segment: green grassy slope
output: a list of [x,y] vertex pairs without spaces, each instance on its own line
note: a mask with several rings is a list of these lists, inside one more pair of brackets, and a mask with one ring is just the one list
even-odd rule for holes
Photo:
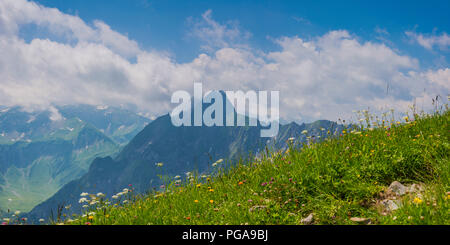
[[[217,171],[210,177],[206,176],[190,177],[179,184],[176,180],[167,185],[164,192],[154,192],[144,195],[134,195],[131,188],[112,198],[93,195],[87,196],[85,213],[79,216],[67,217],[61,222],[73,224],[302,224],[358,224],[362,223],[381,224],[450,224],[449,199],[450,199],[449,126],[450,112],[440,114],[417,116],[413,119],[406,119],[405,123],[380,121],[369,123],[378,125],[374,128],[352,129],[344,130],[341,134],[316,143],[311,141],[301,146],[293,145],[285,152],[270,152],[261,159],[242,161],[225,171],[221,166],[224,162],[217,164]],[[399,181],[408,188],[414,183],[417,188],[400,195],[395,194],[387,187],[394,181]],[[387,209],[384,203],[389,201],[397,203],[398,209],[394,210]],[[305,220],[309,215],[313,219]]]

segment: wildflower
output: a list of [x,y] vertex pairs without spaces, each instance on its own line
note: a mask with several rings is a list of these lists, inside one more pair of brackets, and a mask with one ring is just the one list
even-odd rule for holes
[[91,225],[91,223],[90,222],[86,222],[85,225]]
[[210,192],[214,192],[214,189],[209,189]]
[[3,221],[8,222],[11,220],[8,218],[3,218]]
[[112,198],[114,199],[118,199],[120,197],[116,195],[113,195]]
[[223,161],[223,159],[220,159],[215,162],[219,163],[222,163]]
[[217,166],[218,163],[216,162],[212,164],[213,167]]
[[66,211],[67,210],[71,208],[71,205],[67,205],[69,206],[65,206]]
[[154,164],[158,167],[162,167],[163,165],[163,163],[159,162],[161,163],[156,163]]
[[196,187],[199,188],[201,187],[201,184],[197,184]]
[[22,212],[18,211],[14,211],[16,212],[13,214],[18,215]]
[[83,198],[85,197],[79,199],[79,203],[88,202],[87,198]]
[[326,129],[322,127],[321,126],[320,130],[323,131]]
[[291,142],[295,140],[295,138],[293,137],[291,137],[287,140]]
[[100,192],[95,195],[98,197],[102,197],[106,196],[102,193]]
[[421,204],[423,202],[422,199],[421,199],[417,197],[415,197],[413,201],[415,204]]
[[12,202],[12,199],[10,198],[7,200],[10,202]]
[[129,202],[127,201],[129,200],[124,200],[123,202],[124,204]]
[[303,130],[301,133],[306,135],[308,132],[307,130]]
[[212,204],[214,203],[214,200],[212,200],[208,201]]
[[240,185],[245,184],[241,181],[237,184]]
[[88,206],[90,205],[84,205],[81,207],[86,208],[90,207]]
[[346,130],[343,130],[342,133],[345,134],[346,132]]
[[182,177],[178,175],[173,178],[178,179]]
[[191,219],[190,216],[187,216],[186,219],[189,220]]
[[196,203],[200,202],[198,200],[194,200],[195,204]]
[[128,188],[124,188],[123,191],[124,194],[129,192],[129,189]]

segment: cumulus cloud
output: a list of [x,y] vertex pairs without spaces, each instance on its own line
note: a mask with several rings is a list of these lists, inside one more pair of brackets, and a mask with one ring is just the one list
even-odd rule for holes
[[[423,71],[417,59],[403,55],[381,43],[360,41],[357,37],[344,30],[331,31],[323,35],[306,39],[297,36],[275,38],[279,48],[276,52],[251,49],[245,43],[245,31],[240,30],[236,24],[220,23],[212,19],[212,11],[207,11],[194,23],[190,33],[204,40],[207,52],[199,55],[190,62],[178,63],[164,53],[142,50],[135,41],[113,30],[105,23],[98,21],[89,24],[77,17],[24,0],[1,0],[0,8],[0,105],[20,105],[30,108],[50,108],[54,105],[85,103],[95,105],[133,105],[146,114],[159,115],[169,112],[175,105],[170,105],[170,96],[178,89],[192,91],[194,82],[202,82],[205,92],[210,89],[233,90],[280,90],[280,116],[286,120],[309,121],[316,119],[335,119],[348,117],[352,110],[370,107],[374,109],[393,108],[403,111],[415,100],[430,104],[431,98],[438,94],[445,96],[449,90],[449,69]],[[19,36],[19,29],[28,24],[34,24],[48,29],[52,34],[65,37],[64,41],[36,38],[28,42]],[[133,57],[137,60],[131,63],[129,57]]]
[[439,49],[443,50],[447,50],[450,45],[450,37],[447,33],[443,33],[440,35],[426,35],[409,31],[404,33],[413,40],[423,47],[429,50],[432,50],[436,45]]

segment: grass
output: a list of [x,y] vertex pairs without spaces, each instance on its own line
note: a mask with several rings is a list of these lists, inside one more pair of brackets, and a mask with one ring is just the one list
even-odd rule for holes
[[[134,194],[131,187],[110,200],[94,195],[87,196],[88,201],[95,200],[99,202],[89,206],[84,213],[59,222],[65,224],[120,225],[193,224],[205,225],[212,224],[238,225],[243,224],[303,224],[302,219],[313,213],[313,224],[359,224],[351,218],[370,219],[370,224],[450,224],[449,198],[450,199],[449,129],[448,125],[450,113],[446,111],[429,115],[423,114],[403,119],[401,123],[394,120],[371,119],[368,115],[357,127],[349,128],[338,135],[316,142],[312,136],[309,142],[299,145],[293,141],[287,151],[269,151],[259,159],[251,158],[239,162],[230,167],[224,167],[225,161],[216,165],[217,170],[210,176],[190,176],[182,182],[173,179],[162,191],[139,195]],[[414,183],[421,186],[423,190],[395,197],[400,207],[393,211],[385,210],[379,202],[389,194],[388,187],[394,181],[398,181],[407,186]]]

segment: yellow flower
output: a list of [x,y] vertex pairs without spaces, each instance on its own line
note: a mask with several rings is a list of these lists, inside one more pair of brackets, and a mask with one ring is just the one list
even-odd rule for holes
[[95,217],[91,215],[92,216],[87,217],[92,220],[92,219]]
[[197,188],[201,187],[201,184],[197,184],[196,186]]
[[420,198],[416,197],[415,197],[413,201],[415,204],[421,204],[423,202]]
[[104,216],[107,218],[109,218],[111,216],[108,214]]
[[343,130],[342,133],[345,134],[346,132],[346,130]]
[[214,192],[214,189],[209,189],[210,192]]
[[212,200],[208,201],[212,204],[214,203],[214,200]]
[[200,202],[198,200],[194,200],[195,204],[196,203]]
[[240,185],[245,184],[241,181],[237,184]]

